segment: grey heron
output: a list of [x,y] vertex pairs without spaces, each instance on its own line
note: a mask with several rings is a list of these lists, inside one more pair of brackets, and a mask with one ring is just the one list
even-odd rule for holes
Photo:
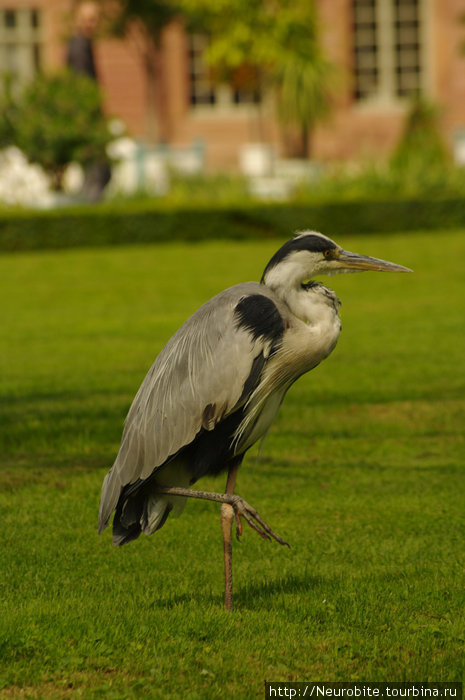
[[[338,313],[340,301],[332,290],[313,280],[314,275],[367,270],[410,272],[408,268],[386,261],[345,251],[331,239],[317,232],[306,231],[287,241],[273,256],[266,266],[260,282],[245,282],[225,290],[200,307],[179,329],[160,352],[145,378],[129,410],[116,460],[103,481],[99,517],[99,533],[105,529],[113,512],[113,544],[121,545],[137,538],[141,532],[152,534],[164,525],[170,513],[180,514],[188,496],[221,503],[221,522],[224,549],[226,610],[232,609],[232,524],[236,520],[236,536],[242,535],[241,516],[263,539],[273,539],[283,545],[288,544],[268,526],[255,509],[234,492],[237,472],[247,450],[267,433],[289,387],[303,374],[314,368],[331,353],[342,329]],[[201,477],[227,472],[226,493],[214,493],[190,489]]]

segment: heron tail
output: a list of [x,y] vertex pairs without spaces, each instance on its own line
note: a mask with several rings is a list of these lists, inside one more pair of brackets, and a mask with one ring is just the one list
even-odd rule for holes
[[122,545],[135,539],[142,533],[149,535],[162,528],[171,512],[174,516],[179,516],[182,512],[187,501],[185,497],[159,494],[156,490],[157,482],[164,485],[188,487],[189,483],[189,476],[180,464],[174,461],[162,469],[156,479],[136,482],[122,489],[113,520],[113,545]]
[[166,499],[168,497],[151,494],[136,493],[123,500],[121,504],[117,509],[113,521],[113,545],[122,545],[135,539],[143,532],[148,535],[152,534],[163,526],[172,510],[174,505]]

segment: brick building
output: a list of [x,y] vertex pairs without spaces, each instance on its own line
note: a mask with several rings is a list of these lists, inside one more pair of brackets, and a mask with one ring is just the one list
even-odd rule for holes
[[[330,119],[316,130],[313,139],[313,157],[322,160],[348,160],[387,152],[398,137],[410,94],[418,89],[440,106],[441,126],[446,142],[452,146],[456,132],[465,127],[465,24],[460,21],[464,13],[463,0],[318,0],[325,48],[338,71],[338,89]],[[203,55],[205,41],[201,35],[188,36],[179,23],[165,30],[159,61],[157,81],[159,132],[164,141],[179,146],[201,140],[206,146],[207,164],[210,169],[232,169],[238,167],[238,153],[241,145],[262,139],[283,153],[285,149],[281,131],[273,116],[272,99],[210,82]],[[55,0],[0,0],[0,70],[14,72],[21,79],[31,79],[37,70],[49,70],[63,65],[66,40],[70,30],[72,2]],[[133,136],[143,141],[146,130],[146,80],[139,52],[130,41],[103,37],[96,42],[96,56],[108,113],[121,117]]]

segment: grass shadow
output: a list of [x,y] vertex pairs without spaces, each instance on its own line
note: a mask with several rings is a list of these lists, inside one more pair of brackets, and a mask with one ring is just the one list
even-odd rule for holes
[[[245,610],[270,609],[270,600],[283,595],[299,595],[307,593],[310,588],[320,587],[326,581],[320,576],[309,576],[304,573],[300,575],[291,574],[283,577],[278,575],[272,580],[248,582],[244,584],[238,583],[234,591],[234,605],[237,610]],[[187,591],[170,594],[164,597],[156,599],[151,603],[151,607],[155,607],[159,609],[172,609],[179,606],[190,605],[196,605],[205,608],[211,606],[223,608],[224,604],[224,593],[214,593],[210,590],[197,590],[191,593]]]
[[271,599],[284,595],[299,595],[306,594],[309,590],[321,586],[325,581],[321,576],[309,575],[305,573],[299,574],[288,574],[284,576],[276,575],[276,578],[263,581],[254,581],[238,585],[235,594],[235,602],[238,607],[253,610],[261,608],[269,609],[270,598]]

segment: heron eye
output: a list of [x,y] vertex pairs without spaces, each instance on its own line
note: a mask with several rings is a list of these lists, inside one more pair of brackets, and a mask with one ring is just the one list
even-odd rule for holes
[[328,249],[324,251],[324,257],[328,259],[332,258],[332,250],[330,249]]

